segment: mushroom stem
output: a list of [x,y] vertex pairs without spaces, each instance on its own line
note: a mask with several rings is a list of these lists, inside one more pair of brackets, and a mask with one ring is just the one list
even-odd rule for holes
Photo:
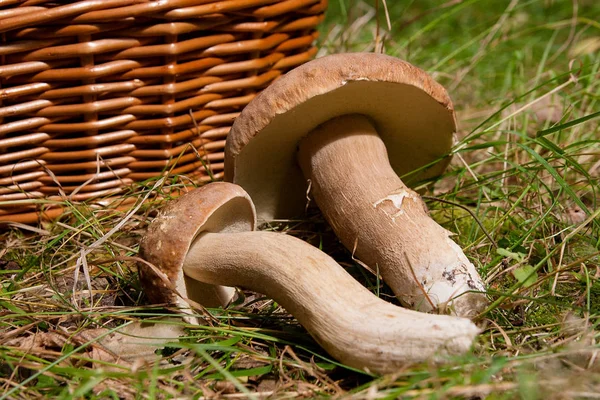
[[415,309],[428,312],[434,308],[448,309],[459,316],[474,316],[486,305],[484,294],[471,292],[485,290],[482,281],[474,267],[461,250],[450,238],[451,233],[439,225],[429,216],[420,196],[405,185],[390,166],[385,145],[368,119],[360,115],[347,115],[327,121],[308,134],[300,143],[298,159],[305,178],[310,180],[311,193],[320,209],[345,247],[354,252],[359,259],[379,272],[401,301]]
[[242,232],[238,233],[204,233],[192,244],[183,266],[184,273],[190,278],[217,285],[242,286],[268,295],[288,310],[330,355],[347,365],[379,373],[391,372],[404,365],[429,360],[440,360],[450,355],[463,353],[468,350],[479,329],[468,319],[420,313],[395,306],[375,296],[353,278],[329,256],[301,240],[285,235],[272,232]]

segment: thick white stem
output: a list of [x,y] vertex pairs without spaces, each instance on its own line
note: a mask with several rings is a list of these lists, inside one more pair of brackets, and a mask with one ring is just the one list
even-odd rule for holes
[[430,218],[422,201],[417,193],[407,188],[390,166],[385,145],[368,119],[359,115],[350,115],[333,119],[317,128],[301,141],[298,157],[305,178],[310,179],[312,196],[342,243],[362,261],[379,272],[401,301],[413,308],[427,312],[435,308],[448,309],[457,315],[473,317],[485,307],[486,299],[481,293],[465,293],[471,291],[484,291],[484,286],[478,273],[459,247],[449,237],[450,233]]
[[270,296],[290,312],[328,353],[345,364],[357,368],[380,373],[392,372],[407,364],[429,360],[440,360],[447,356],[467,352],[479,330],[469,319],[421,313],[398,307],[378,298],[355,280],[329,256],[301,240],[286,235],[270,232],[244,232],[240,233],[205,233],[194,242],[184,262],[184,273],[189,277],[209,284],[245,287]]

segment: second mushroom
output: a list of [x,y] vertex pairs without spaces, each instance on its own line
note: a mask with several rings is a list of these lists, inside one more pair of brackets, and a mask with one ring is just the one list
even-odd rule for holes
[[[148,296],[156,302],[173,303],[177,293],[186,293],[190,300],[202,301],[202,289],[198,290],[195,282],[217,285],[239,286],[263,293],[274,299],[293,315],[331,356],[349,366],[378,373],[392,372],[407,364],[432,360],[442,360],[448,356],[467,352],[479,330],[469,319],[448,316],[425,314],[395,306],[377,297],[355,280],[329,256],[301,240],[281,233],[252,231],[255,224],[255,209],[247,193],[235,184],[220,182],[209,184],[186,194],[169,204],[151,224],[140,245],[140,256],[146,261],[139,264],[141,281]],[[174,254],[178,261],[172,262]]]
[[[228,136],[225,152],[225,179],[238,184],[250,193],[256,205],[259,220],[264,221],[299,216],[305,207],[307,196],[312,197],[342,243],[360,260],[381,273],[384,280],[404,304],[419,310],[446,309],[457,315],[473,317],[485,307],[484,285],[477,271],[458,245],[450,239],[451,233],[431,219],[419,195],[405,185],[439,175],[449,162],[448,155],[456,128],[453,106],[446,90],[423,71],[399,59],[379,54],[357,53],[333,55],[314,60],[291,71],[263,91],[247,106],[236,120]],[[398,177],[414,171],[405,182]]]

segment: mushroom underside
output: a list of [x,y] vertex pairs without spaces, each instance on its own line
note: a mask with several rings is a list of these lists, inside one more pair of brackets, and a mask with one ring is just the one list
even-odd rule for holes
[[446,156],[452,144],[452,135],[455,129],[453,113],[419,88],[401,83],[364,80],[348,81],[336,89],[311,98],[288,111],[277,115],[241,149],[236,143],[235,136],[237,132],[232,131],[226,152],[226,180],[239,184],[247,191],[256,206],[258,220],[264,222],[301,215],[305,207],[307,182],[296,161],[296,151],[299,141],[318,126],[338,116],[361,113],[369,118],[386,144],[392,168],[400,176],[418,170],[424,166],[429,166],[405,178],[408,185],[439,175],[445,168],[449,160]]

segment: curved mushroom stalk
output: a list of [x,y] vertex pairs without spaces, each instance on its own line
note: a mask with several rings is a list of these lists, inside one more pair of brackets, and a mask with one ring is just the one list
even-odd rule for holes
[[430,218],[419,195],[408,188],[396,174],[389,163],[385,145],[369,120],[362,115],[349,115],[330,120],[308,134],[300,143],[298,157],[303,173],[311,181],[311,194],[342,243],[349,249],[355,249],[355,255],[368,265],[379,270],[384,280],[409,307],[423,311],[429,311],[439,308],[451,308],[457,315],[474,317],[487,301],[481,293],[484,289],[477,271],[461,250],[450,238],[450,233]]
[[[167,294],[171,286],[175,286],[179,276],[185,275],[187,280],[207,284],[245,287],[268,295],[285,307],[307,330],[323,348],[335,358],[350,366],[380,373],[392,372],[402,365],[429,360],[441,360],[448,356],[466,352],[479,330],[470,320],[442,315],[432,315],[404,309],[390,304],[378,298],[361,285],[330,257],[316,248],[296,238],[273,232],[253,232],[255,216],[254,207],[248,195],[237,185],[226,183],[211,183],[193,191],[173,202],[153,221],[143,242],[143,255],[159,269],[171,268],[170,258],[174,255],[164,245],[179,232],[194,232],[193,239],[179,257],[178,270],[170,270],[171,283],[167,284],[153,275],[154,271],[143,263],[139,265],[147,293],[168,299],[173,297]],[[196,294],[187,286],[187,294],[192,297]]]
[[[449,233],[429,218],[418,195],[405,185],[438,176],[448,164],[456,122],[452,103],[445,89],[423,71],[401,60],[380,54],[361,53],[332,55],[311,61],[289,72],[256,96],[236,119],[228,136],[225,151],[225,178],[242,186],[254,200],[260,220],[266,221],[299,216],[305,208],[307,189],[311,190],[317,204],[343,244],[363,262],[380,271],[384,280],[403,303],[420,310],[445,309],[459,316],[475,316],[485,308],[484,286],[477,272],[458,246],[449,237]],[[413,171],[419,171],[410,175],[411,181],[403,183],[398,177]]]
[[408,364],[426,361],[441,361],[449,356],[465,353],[470,347],[479,330],[470,320],[451,316],[420,313],[395,306],[375,296],[353,278],[329,256],[310,245],[296,238],[273,232],[246,232],[242,233],[204,233],[191,247],[183,267],[186,275],[200,281],[218,285],[241,286],[267,295],[275,300],[294,316],[329,354],[346,365],[377,373],[390,373]]

